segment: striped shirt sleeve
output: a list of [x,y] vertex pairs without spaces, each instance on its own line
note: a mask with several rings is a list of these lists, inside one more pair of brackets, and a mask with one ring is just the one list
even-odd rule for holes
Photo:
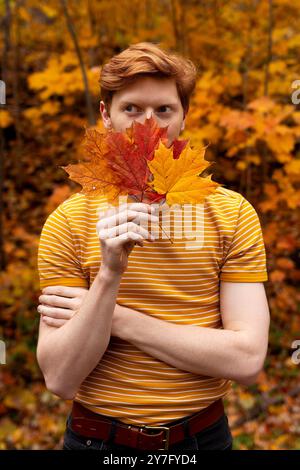
[[268,276],[266,264],[266,255],[265,248],[261,226],[259,218],[253,206],[243,196],[235,231],[221,269],[220,280],[235,282],[263,282],[268,280]]
[[85,277],[79,260],[76,251],[72,235],[71,229],[66,216],[61,205],[49,215],[43,227],[39,241],[38,254],[38,269],[40,284],[40,290],[47,286],[62,285],[72,287],[88,287],[88,281]]

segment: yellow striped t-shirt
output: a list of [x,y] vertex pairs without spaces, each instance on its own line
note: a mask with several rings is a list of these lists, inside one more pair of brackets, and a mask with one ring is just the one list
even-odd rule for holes
[[[169,211],[171,231],[164,222],[165,234],[172,238],[173,243],[160,232],[160,237],[153,242],[144,241],[144,247],[136,245],[129,256],[128,267],[122,278],[117,299],[117,303],[163,320],[183,325],[194,325],[222,329],[219,299],[220,280],[235,282],[262,282],[268,280],[265,249],[260,222],[255,209],[241,194],[220,186],[215,193],[208,196],[203,205],[193,205],[191,211]],[[196,413],[227,394],[232,386],[230,380],[205,376],[178,369],[151,356],[129,343],[116,337],[111,337],[108,347],[101,360],[79,387],[75,400],[97,413],[115,418],[127,424],[138,424],[160,425]],[[38,255],[38,266],[41,289],[49,285],[81,286],[89,288],[98,272],[101,262],[101,250],[96,228],[99,217],[98,212],[107,209],[107,203],[103,196],[94,198],[76,192],[48,216],[41,233]]]

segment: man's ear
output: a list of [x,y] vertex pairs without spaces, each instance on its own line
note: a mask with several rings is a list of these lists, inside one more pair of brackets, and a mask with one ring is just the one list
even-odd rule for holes
[[111,128],[112,124],[111,125],[111,120],[109,114],[107,110],[104,102],[102,101],[100,101],[100,105],[99,109],[102,117],[103,123],[105,128]]
[[185,119],[184,119],[181,125],[181,130],[184,130],[185,126]]

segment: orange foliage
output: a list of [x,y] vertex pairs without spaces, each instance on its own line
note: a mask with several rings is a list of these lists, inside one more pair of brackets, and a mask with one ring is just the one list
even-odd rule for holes
[[[235,385],[225,404],[233,431],[235,449],[300,449],[299,427],[300,413],[300,395],[289,395],[299,382],[299,366],[291,362],[291,343],[300,338],[299,308],[300,302],[299,288],[300,272],[299,248],[300,174],[300,105],[292,103],[293,82],[300,78],[299,47],[299,26],[300,0],[277,0],[273,2],[234,1],[202,2],[175,0],[171,2],[133,0],[90,2],[79,0],[68,5],[85,65],[90,94],[97,121],[97,128],[102,131],[99,115],[99,70],[106,59],[130,44],[144,40],[154,41],[189,56],[198,65],[199,75],[182,137],[199,149],[206,147],[205,158],[214,163],[214,180],[243,194],[256,208],[260,217],[266,246],[269,281],[265,284],[271,312],[270,342],[265,368],[256,385],[247,388]],[[39,293],[36,260],[39,235],[46,218],[57,206],[80,188],[76,183],[68,181],[60,167],[82,159],[83,128],[88,125],[84,83],[77,55],[67,30],[60,0],[51,0],[39,4],[34,0],[11,2],[12,15],[5,15],[5,5],[9,2],[0,2],[0,17],[10,22],[10,38],[5,38],[6,27],[0,29],[0,49],[9,43],[8,55],[1,49],[1,57],[6,57],[3,71],[7,78],[7,107],[0,110],[0,132],[3,139],[5,179],[3,183],[5,228],[2,241],[5,258],[0,276],[3,313],[0,326],[0,336],[6,340],[8,363],[0,366],[0,449],[44,449],[61,448],[66,416],[70,406],[46,390],[43,378],[36,362],[36,350],[39,316],[36,310]],[[279,397],[279,402],[269,406],[255,418],[249,419],[249,410],[266,399],[266,394]],[[269,8],[272,3],[273,7],[271,26]]]

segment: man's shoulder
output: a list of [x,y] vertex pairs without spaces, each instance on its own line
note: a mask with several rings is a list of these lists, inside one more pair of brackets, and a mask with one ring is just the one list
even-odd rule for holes
[[209,207],[215,207],[216,209],[225,210],[232,210],[236,209],[238,210],[245,199],[243,195],[233,190],[228,189],[223,186],[218,186],[215,192],[207,197],[205,201]]
[[75,216],[79,214],[91,215],[96,214],[98,210],[103,210],[107,205],[107,199],[103,195],[93,196],[89,196],[79,192],[72,195],[59,205],[55,210],[64,214],[67,218]]

